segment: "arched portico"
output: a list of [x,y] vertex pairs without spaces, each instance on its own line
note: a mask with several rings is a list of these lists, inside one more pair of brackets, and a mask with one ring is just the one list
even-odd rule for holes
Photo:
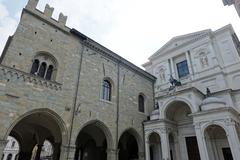
[[212,124],[214,125],[210,125],[204,130],[205,140],[209,157],[209,159],[214,160],[233,160],[232,151],[231,151],[228,139],[228,137],[227,133],[224,128],[218,125]]
[[77,137],[76,142],[76,149],[74,159],[77,160],[86,160],[84,159],[91,160],[111,160],[112,158],[111,152],[108,151],[114,147],[113,140],[111,133],[107,126],[103,123],[99,121],[95,120],[87,123],[82,127]]
[[[176,100],[169,103],[168,104],[163,111],[164,113],[164,118],[168,121],[166,124],[170,130],[166,130],[166,136],[164,133],[162,137],[163,139],[163,145],[164,143],[163,148],[165,152],[169,152],[163,157],[175,160],[178,159],[186,159],[190,160],[192,159],[196,160],[200,160],[200,156],[195,129],[193,123],[193,118],[191,114],[194,110],[194,108],[190,104],[183,101]],[[164,149],[164,146],[168,146],[166,147]],[[175,132],[170,132],[173,131]]]
[[62,119],[54,112],[49,109],[36,109],[38,110],[33,110],[24,114],[17,119],[10,127],[5,135],[5,139],[8,136],[12,136],[18,140],[19,144],[19,148],[20,148],[18,160],[26,160],[31,159],[34,147],[37,146],[36,156],[33,158],[36,160],[40,159],[41,150],[45,140],[49,140],[53,144],[54,150],[52,157],[54,160],[64,159],[64,154],[61,155],[61,146],[67,144],[67,130]]
[[143,157],[144,156],[140,153],[144,152],[142,151],[143,147],[143,143],[141,137],[137,132],[135,129],[131,128],[126,130],[121,134],[118,144],[118,149],[119,151],[118,156],[118,160],[123,160],[142,159]]
[[191,111],[191,113],[197,112],[199,110],[197,106],[196,108],[194,104],[193,104],[188,100],[184,98],[180,97],[175,97],[171,99],[170,99],[163,104],[163,105],[160,109],[160,119],[166,119],[167,117],[167,109],[173,104],[175,104],[179,102],[185,103],[189,108]]
[[150,160],[162,160],[162,152],[161,143],[161,139],[159,134],[155,132],[154,132],[150,134],[148,138],[149,148],[150,156],[149,154]]

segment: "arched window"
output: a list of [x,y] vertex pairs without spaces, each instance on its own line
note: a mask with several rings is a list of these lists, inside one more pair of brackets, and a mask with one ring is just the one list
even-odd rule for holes
[[32,66],[30,73],[38,76],[43,78],[47,80],[50,80],[55,79],[56,75],[57,67],[58,64],[56,59],[51,55],[47,53],[41,53],[37,55],[34,58]]
[[11,145],[11,148],[14,148],[15,146],[15,141],[13,141]]
[[43,62],[40,67],[39,70],[38,75],[43,78],[44,78],[46,70],[47,64],[44,62]]
[[108,80],[104,80],[103,83],[102,89],[103,87],[102,94],[102,99],[109,101],[111,101],[111,88],[112,88],[111,84]]
[[45,78],[47,79],[45,80],[51,80],[52,75],[54,67],[53,67],[51,64],[48,68]]
[[12,154],[8,154],[7,159],[5,160],[12,160]]
[[39,66],[39,60],[37,59],[35,59],[32,65],[31,72],[29,73],[33,74],[37,73]]
[[144,96],[143,95],[139,95],[138,98],[138,109],[139,111],[144,113],[144,104],[145,106],[144,102],[145,104]]

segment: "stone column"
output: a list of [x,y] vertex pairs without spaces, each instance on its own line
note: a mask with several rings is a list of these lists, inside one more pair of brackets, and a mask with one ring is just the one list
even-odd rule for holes
[[138,159],[141,160],[145,160],[144,157],[144,152],[139,152],[138,155]]
[[38,144],[37,146],[37,150],[35,158],[35,160],[40,160],[40,156],[42,149],[43,145],[42,144]]
[[2,158],[4,149],[7,143],[7,141],[5,140],[0,140],[0,158]]
[[189,54],[189,52],[187,52],[185,53],[188,66],[189,72],[192,77],[193,74],[192,68],[191,64],[192,66],[191,60]]
[[60,160],[74,160],[76,148],[75,145],[69,146],[62,145],[61,148]]
[[210,160],[209,157],[206,144],[205,137],[203,134],[203,132],[201,130],[200,123],[196,123],[195,126],[195,131],[197,139],[198,145],[199,150],[201,159],[204,160]]
[[120,150],[111,149],[107,149],[107,160],[117,160],[118,158],[118,151]]
[[173,58],[170,58],[170,63],[171,69],[171,73],[174,78],[176,78],[176,75],[174,65]]
[[224,132],[227,132],[227,136],[228,140],[231,150],[234,160],[235,160],[239,159],[240,155],[240,144],[238,134],[236,128],[235,122],[231,120],[230,120],[226,122],[227,124],[227,131]]
[[162,128],[160,132],[161,141],[162,155],[163,160],[170,160],[170,151],[169,138],[169,134],[167,130],[167,128]]
[[150,148],[149,142],[147,138],[145,138],[145,160],[150,160],[150,149],[149,146]]
[[61,145],[60,143],[54,143],[53,146],[53,156],[52,154],[53,160],[58,160],[60,156],[60,151],[61,153],[60,149]]

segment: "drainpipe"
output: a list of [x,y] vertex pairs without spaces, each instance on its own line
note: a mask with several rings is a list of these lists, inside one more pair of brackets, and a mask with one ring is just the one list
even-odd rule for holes
[[76,88],[75,93],[73,101],[74,103],[73,105],[72,116],[70,128],[70,135],[68,144],[67,155],[67,160],[69,159],[69,155],[72,135],[73,127],[74,120],[75,116],[75,113],[77,105],[77,100],[79,87],[80,75],[81,71],[82,59],[85,47],[83,43],[81,43],[82,45],[82,49],[80,53],[80,60],[78,68],[78,75],[76,83],[75,87],[76,85]]

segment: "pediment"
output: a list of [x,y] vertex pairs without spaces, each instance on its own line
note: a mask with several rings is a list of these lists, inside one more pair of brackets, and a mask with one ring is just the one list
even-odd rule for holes
[[212,30],[205,30],[197,32],[196,32],[184,35],[174,37],[169,41],[154,54],[148,59],[151,59],[157,56],[158,55],[165,53],[180,47],[191,42],[195,41],[204,36],[208,35],[211,31]]

